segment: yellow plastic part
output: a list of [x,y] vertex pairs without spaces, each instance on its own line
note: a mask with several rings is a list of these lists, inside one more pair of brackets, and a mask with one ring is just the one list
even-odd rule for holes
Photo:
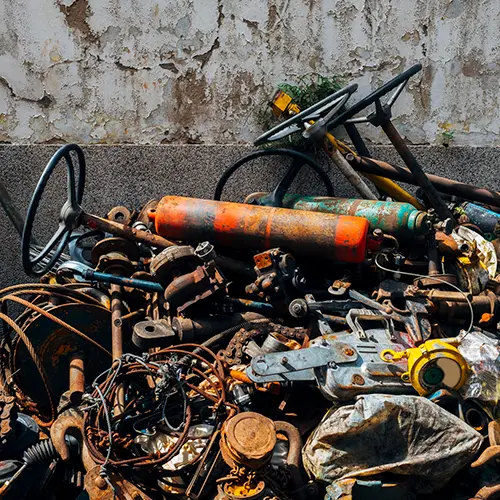
[[469,369],[467,363],[456,347],[458,343],[458,339],[433,339],[425,342],[418,347],[408,349],[398,352],[390,349],[382,351],[380,355],[384,362],[393,362],[403,359],[408,359],[408,371],[401,375],[402,380],[411,383],[414,388],[422,397],[438,389],[445,387],[452,390],[458,390],[467,380]]
[[292,102],[292,97],[279,89],[275,95],[271,103],[270,103],[272,110],[273,114],[279,118],[286,113],[289,117],[300,112],[299,106]]

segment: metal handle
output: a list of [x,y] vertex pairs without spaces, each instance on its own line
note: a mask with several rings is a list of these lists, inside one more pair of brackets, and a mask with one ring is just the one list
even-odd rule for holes
[[357,334],[361,340],[369,340],[367,335],[360,323],[360,321],[375,321],[384,323],[386,325],[385,330],[389,339],[392,339],[394,335],[394,325],[392,319],[387,315],[381,314],[368,309],[351,309],[346,316],[347,325],[352,329],[353,333]]

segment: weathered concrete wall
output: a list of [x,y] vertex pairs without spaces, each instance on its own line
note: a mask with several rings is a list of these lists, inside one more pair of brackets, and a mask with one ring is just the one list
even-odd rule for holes
[[[277,84],[309,72],[341,76],[345,82],[358,81],[361,95],[419,60],[426,69],[414,79],[394,110],[401,129],[411,143],[437,143],[443,130],[453,128],[456,144],[500,144],[500,68],[499,64],[500,2],[493,0],[70,0],[3,0],[0,4],[0,141],[17,143],[74,142],[83,143],[232,143],[249,141],[261,132],[254,110],[266,102]],[[366,133],[375,141],[382,139],[374,129]]]

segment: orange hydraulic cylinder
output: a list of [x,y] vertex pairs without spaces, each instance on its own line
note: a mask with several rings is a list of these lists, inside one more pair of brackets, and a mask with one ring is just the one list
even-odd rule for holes
[[262,250],[278,247],[309,256],[317,256],[343,262],[360,263],[365,259],[369,222],[361,217],[338,215],[278,208],[173,196],[167,196],[161,199],[156,209],[149,212],[149,216],[155,223],[156,232],[161,236],[178,240],[195,242],[208,241],[222,246]]

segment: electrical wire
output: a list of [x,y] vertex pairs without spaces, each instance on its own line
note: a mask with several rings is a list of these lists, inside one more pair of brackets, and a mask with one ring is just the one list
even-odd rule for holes
[[442,283],[455,289],[463,295],[469,307],[471,317],[469,326],[461,338],[463,338],[471,332],[473,328],[474,322],[474,312],[472,304],[468,297],[468,295],[457,286],[437,277],[428,275],[424,275],[398,270],[396,270],[385,267],[378,262],[380,253],[376,255],[374,260],[377,267],[384,271],[404,275],[420,278],[429,278],[441,283]]

